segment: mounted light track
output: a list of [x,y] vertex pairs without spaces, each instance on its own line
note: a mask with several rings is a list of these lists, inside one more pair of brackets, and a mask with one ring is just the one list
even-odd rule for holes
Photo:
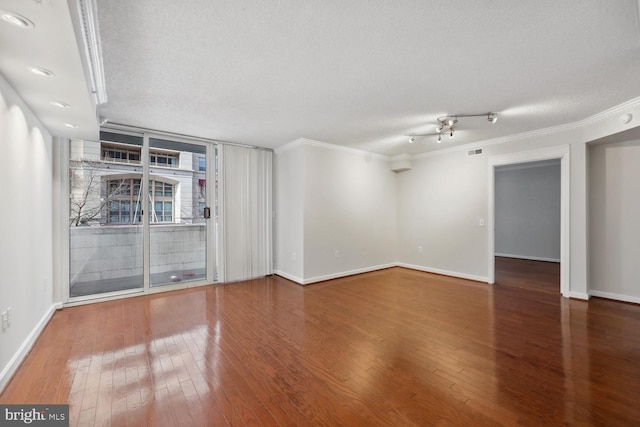
[[448,134],[450,139],[454,138],[455,127],[460,118],[479,117],[485,116],[490,123],[495,124],[498,117],[497,113],[489,112],[488,113],[474,114],[457,114],[444,116],[437,118],[436,130],[432,133],[418,134],[413,134],[405,135],[410,137],[409,143],[413,143],[415,141],[415,137],[438,135],[437,143],[441,143],[442,139],[442,134]]

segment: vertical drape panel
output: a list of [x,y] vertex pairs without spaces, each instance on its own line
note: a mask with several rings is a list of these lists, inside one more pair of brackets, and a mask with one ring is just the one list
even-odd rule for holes
[[228,145],[222,145],[222,210],[223,214],[222,253],[224,265],[224,281],[242,280],[272,274],[272,151]]

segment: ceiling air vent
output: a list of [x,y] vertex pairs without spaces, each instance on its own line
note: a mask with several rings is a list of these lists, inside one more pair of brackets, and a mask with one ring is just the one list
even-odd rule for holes
[[479,149],[469,150],[468,153],[469,156],[479,155],[483,153],[483,149],[481,148]]

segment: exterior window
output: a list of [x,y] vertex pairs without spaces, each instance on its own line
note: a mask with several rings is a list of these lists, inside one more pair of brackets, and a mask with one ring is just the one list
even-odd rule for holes
[[173,222],[173,185],[159,181],[152,181],[150,187],[150,200],[149,204],[151,213],[151,222],[157,223],[162,222]]
[[142,220],[141,215],[140,192],[141,190],[140,179],[132,178],[110,180],[107,182],[107,223],[118,224],[123,224],[140,223]]
[[[107,207],[107,223],[114,224],[130,224],[142,222],[141,179],[137,178],[126,178],[107,181],[107,196],[108,200]],[[174,190],[172,184],[167,183],[160,181],[153,180],[150,182],[149,199],[149,212],[151,212],[150,223],[173,222]]]
[[206,171],[206,158],[204,157],[198,157],[198,170],[201,171]]
[[[124,163],[137,164],[141,164],[141,148],[129,145],[122,145],[102,142],[101,145],[101,160]],[[178,166],[179,153],[171,152],[161,152],[150,150],[150,166],[159,166],[164,167],[177,168]]]
[[173,153],[155,152],[151,151],[150,154],[150,166],[156,166],[176,168],[178,167],[178,153]]
[[141,159],[141,152],[139,148],[128,146],[119,146],[121,145],[103,143],[101,146],[101,159],[107,161],[139,164]]

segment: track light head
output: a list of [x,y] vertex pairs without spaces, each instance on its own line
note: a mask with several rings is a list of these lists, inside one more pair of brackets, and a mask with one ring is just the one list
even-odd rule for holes
[[436,121],[436,127],[435,132],[422,134],[409,134],[405,136],[410,137],[409,143],[415,142],[415,136],[421,136],[437,135],[437,143],[441,143],[443,135],[448,134],[449,139],[453,139],[458,121],[463,118],[480,118],[485,117],[492,124],[496,123],[499,114],[492,112],[487,113],[467,114],[454,114],[438,117]]
[[410,137],[409,139],[409,143],[413,143],[415,141],[415,137]]

